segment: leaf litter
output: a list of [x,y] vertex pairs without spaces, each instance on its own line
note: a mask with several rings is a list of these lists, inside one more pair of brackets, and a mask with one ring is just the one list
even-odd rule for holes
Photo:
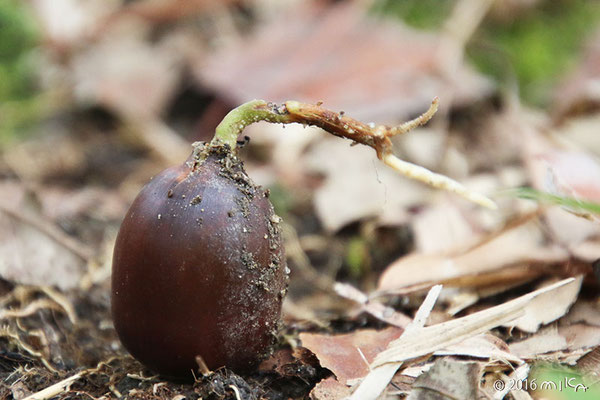
[[[427,398],[433,392],[450,398],[539,399],[539,392],[511,389],[508,383],[528,379],[531,368],[543,360],[568,366],[589,375],[588,386],[597,386],[600,347],[598,285],[593,264],[600,256],[600,234],[597,214],[583,216],[574,209],[502,195],[502,190],[526,185],[553,196],[598,203],[598,111],[594,75],[598,63],[593,38],[580,64],[556,91],[551,113],[530,109],[496,91],[494,82],[463,62],[463,48],[485,19],[491,1],[472,9],[470,0],[460,0],[441,31],[422,32],[399,23],[367,16],[360,2],[282,2],[269,14],[266,1],[232,6],[232,2],[193,1],[183,7],[180,0],[127,3],[94,1],[84,5],[64,0],[50,6],[43,1],[31,2],[45,35],[39,51],[47,66],[40,71],[40,84],[56,98],[51,118],[33,129],[42,132],[0,150],[0,399],[258,399]],[[170,382],[150,372],[123,351],[112,326],[109,299],[110,254],[120,219],[139,188],[153,173],[188,155],[187,143],[201,138],[210,121],[218,121],[227,109],[249,99],[325,101],[327,106],[367,121],[395,123],[421,112],[436,94],[441,97],[442,113],[427,126],[397,140],[398,156],[447,174],[499,201],[500,212],[482,211],[446,193],[436,193],[378,167],[371,152],[323,136],[315,129],[256,126],[247,129],[253,143],[244,150],[249,170],[274,191],[271,198],[293,233],[285,238],[293,276],[277,348],[255,373],[241,376],[224,368],[204,375],[199,371],[194,382]],[[350,242],[360,245],[362,258],[350,274]],[[500,379],[505,390],[493,386]]]

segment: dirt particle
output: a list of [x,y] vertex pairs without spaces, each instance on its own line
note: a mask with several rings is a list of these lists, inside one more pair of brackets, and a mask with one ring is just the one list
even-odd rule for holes
[[269,246],[271,250],[275,250],[280,246],[279,240],[276,239],[280,237],[280,230],[279,225],[280,217],[273,213],[273,210],[271,210],[271,214],[269,218],[267,218],[267,223],[268,233],[267,237],[269,240]]
[[190,202],[190,205],[196,205],[201,203],[202,199],[203,198],[199,195],[195,195]]
[[244,251],[241,254],[241,259],[242,263],[246,268],[250,270],[254,270],[258,268],[259,266],[254,257],[252,252]]
[[173,196],[173,191],[171,188],[167,193],[167,197],[170,198]]
[[241,195],[243,196],[236,196],[234,200],[236,204],[239,208],[244,218],[248,217],[250,213],[250,205],[252,197],[249,197],[245,195]]

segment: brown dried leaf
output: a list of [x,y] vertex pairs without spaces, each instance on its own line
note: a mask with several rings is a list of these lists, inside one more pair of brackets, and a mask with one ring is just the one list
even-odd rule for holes
[[288,348],[284,348],[286,349],[281,349],[275,352],[269,357],[261,362],[258,368],[262,372],[276,372],[280,375],[285,376],[286,372],[284,367],[294,362],[294,358],[292,355],[292,350]]
[[329,107],[345,111],[359,119],[391,122],[422,111],[435,95],[442,93],[450,86],[454,92],[456,103],[471,102],[491,94],[491,83],[462,64],[448,82],[438,74],[442,67],[436,50],[439,43],[437,36],[405,27],[400,24],[367,17],[365,11],[354,2],[338,2],[331,6],[316,2],[297,2],[295,6],[262,25],[256,33],[222,49],[203,66],[192,64],[201,83],[214,89],[224,97],[238,104],[257,97],[280,102],[291,98],[308,102],[325,101]]
[[352,333],[335,336],[319,334],[303,333],[299,335],[303,347],[308,348],[317,356],[322,366],[332,371],[340,382],[345,384],[350,380],[365,376],[369,371],[369,364],[373,361],[377,354],[384,350],[391,341],[399,337],[403,330],[399,328],[392,327],[379,331],[370,329],[358,330]]
[[328,377],[330,378],[325,379],[318,383],[310,393],[310,400],[341,400],[347,398],[351,393],[351,388],[339,382],[333,377]]

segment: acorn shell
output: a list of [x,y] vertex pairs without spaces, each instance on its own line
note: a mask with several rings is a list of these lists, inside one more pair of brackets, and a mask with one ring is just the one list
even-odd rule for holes
[[125,348],[136,358],[152,370],[168,376],[192,376],[191,370],[198,371],[198,355],[212,371],[224,365],[236,371],[249,371],[268,353],[276,335],[282,302],[287,286],[287,269],[276,215],[266,193],[249,179],[241,162],[224,147],[207,145],[197,149],[186,163],[163,171],[144,187],[131,206],[121,226],[115,245],[112,276],[112,312],[116,330]]

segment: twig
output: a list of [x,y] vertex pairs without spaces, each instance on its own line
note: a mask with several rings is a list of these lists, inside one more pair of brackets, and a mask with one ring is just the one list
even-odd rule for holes
[[76,381],[86,375],[90,371],[86,370],[65,379],[42,390],[28,396],[21,400],[47,400],[52,398],[63,392],[68,391],[70,386]]

